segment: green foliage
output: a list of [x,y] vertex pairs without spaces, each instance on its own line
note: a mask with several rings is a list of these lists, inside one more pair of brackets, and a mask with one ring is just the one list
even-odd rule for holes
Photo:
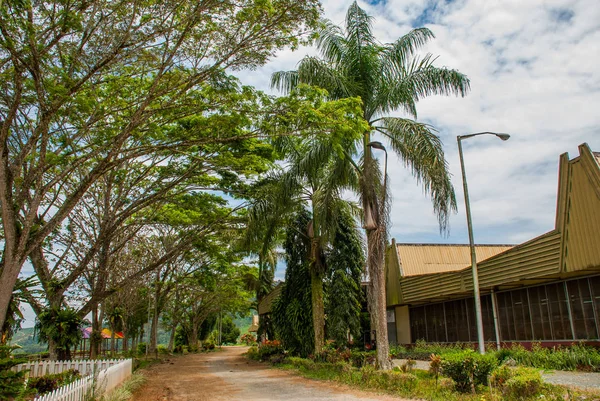
[[246,353],[245,355],[250,359],[252,360],[259,361],[260,359],[260,357],[258,351],[258,346],[254,345],[255,346],[250,347]]
[[14,358],[10,355],[16,347],[12,346],[0,345],[0,399],[5,400],[10,400],[23,392],[23,384],[25,379],[26,371],[16,372],[11,371],[11,368],[21,363],[27,362],[27,359]]
[[[373,365],[356,368],[345,362],[315,362],[314,360],[295,357],[287,357],[281,367],[285,369],[292,369],[304,376],[314,379],[341,382],[365,390],[373,390],[382,391],[404,399],[414,399],[436,401],[530,401],[543,399],[557,401],[569,400],[574,401],[593,400],[600,399],[600,393],[583,391],[545,384],[539,388],[536,375],[528,371],[520,372],[518,368],[514,374],[521,377],[511,383],[511,390],[504,388],[505,394],[492,384],[489,388],[483,385],[477,386],[477,393],[465,392],[456,392],[454,380],[447,378],[436,379],[435,375],[426,371],[416,370],[412,373],[403,373],[396,369],[392,371],[377,371]],[[499,372],[500,367],[493,372]]]
[[314,346],[314,336],[312,320],[311,286],[308,257],[310,250],[310,241],[306,233],[311,217],[307,211],[300,211],[291,225],[288,227],[286,239],[284,246],[287,266],[285,280],[281,294],[273,304],[272,318],[277,338],[281,340],[285,348],[293,355],[299,355],[306,356],[313,352]]
[[490,380],[490,384],[501,393],[503,399],[516,401],[538,396],[542,392],[543,386],[543,381],[540,372],[534,369],[521,367],[514,369],[504,366],[500,366],[493,371]]
[[77,370],[71,369],[69,370],[55,374],[51,374],[38,377],[29,378],[27,385],[27,390],[34,390],[39,395],[54,391],[60,387],[67,385],[81,378],[81,374]]
[[497,356],[500,362],[510,359],[514,360],[517,364],[536,368],[574,371],[572,370],[593,371],[600,372],[600,351],[598,348],[576,344],[566,347],[543,348],[539,343],[535,343],[530,351],[518,344],[514,345],[510,348],[503,349],[497,352]]
[[369,365],[374,365],[375,363],[376,354],[375,351],[365,351],[351,350],[350,361],[353,366],[360,368]]
[[327,315],[326,328],[327,338],[335,340],[339,344],[346,344],[349,333],[355,338],[360,338],[360,316],[362,297],[361,282],[365,261],[362,242],[354,219],[347,211],[338,215],[338,225],[331,243],[331,249],[327,256],[327,269],[325,290],[326,298],[325,310]]
[[45,310],[37,316],[36,328],[40,342],[46,342],[53,341],[56,345],[58,360],[70,360],[70,350],[79,342],[82,337],[81,329],[84,323],[75,309],[68,307],[64,307],[60,309],[50,308]]
[[236,327],[231,317],[229,316],[225,316],[222,321],[221,328],[221,339],[223,344],[236,344],[239,336],[240,336],[240,329]]
[[463,350],[465,351],[443,355],[441,363],[442,374],[454,380],[457,390],[461,392],[474,392],[476,385],[487,385],[488,381],[488,377],[492,371],[498,364],[497,360],[494,355],[486,354],[482,355],[472,350]]
[[145,342],[140,342],[137,344],[137,348],[136,351],[138,355],[143,355],[146,353],[147,345]]
[[390,348],[390,355],[397,359],[429,360],[432,354],[439,355],[443,355],[451,353],[461,352],[466,349],[471,349],[470,344],[460,343],[428,343],[422,340],[417,340],[413,347],[408,348],[400,345]]

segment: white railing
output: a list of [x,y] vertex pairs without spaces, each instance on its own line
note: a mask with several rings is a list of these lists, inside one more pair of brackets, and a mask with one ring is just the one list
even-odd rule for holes
[[127,359],[119,363],[99,372],[97,378],[97,384],[96,388],[98,393],[104,394],[108,393],[117,387],[129,378],[132,373],[132,359]]
[[77,370],[83,377],[105,369],[123,362],[125,360],[119,359],[113,359],[111,360],[79,360],[57,361],[34,361],[20,364],[12,368],[12,370],[18,372],[18,371],[29,370],[28,375],[30,377],[38,377],[50,374],[54,374],[61,373],[67,370],[72,369]]
[[66,386],[61,387],[52,392],[46,394],[35,398],[34,401],[84,401],[92,392],[94,383],[93,376],[88,376],[71,383]]
[[93,393],[95,397],[101,396],[113,390],[129,378],[132,373],[132,359],[126,359],[124,360],[72,361],[50,361],[27,363],[15,366],[12,370],[21,371],[27,369],[31,369],[40,374],[33,375],[30,371],[29,377],[35,377],[53,373],[59,373],[71,369],[77,369],[84,377],[66,386],[64,386],[52,392],[36,398],[35,401],[83,401],[88,396]]

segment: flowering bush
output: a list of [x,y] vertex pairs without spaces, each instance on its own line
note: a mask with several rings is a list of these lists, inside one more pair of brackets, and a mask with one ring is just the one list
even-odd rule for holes
[[272,356],[281,354],[282,355],[284,354],[284,350],[282,346],[280,341],[276,340],[265,340],[259,345],[258,350],[258,355],[260,360],[268,360]]
[[256,342],[256,337],[249,333],[247,333],[241,336],[240,341],[246,345],[251,345]]

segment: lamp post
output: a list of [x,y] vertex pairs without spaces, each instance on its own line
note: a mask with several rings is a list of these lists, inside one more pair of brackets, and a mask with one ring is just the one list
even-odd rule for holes
[[385,153],[384,172],[383,193],[383,198],[384,208],[385,206],[386,199],[387,181],[387,172],[388,156],[387,151],[385,147],[381,142],[377,141],[372,141],[367,144],[368,147],[380,150],[383,150]]
[[479,351],[481,354],[485,354],[481,305],[478,277],[476,255],[473,234],[472,221],[466,176],[463,157],[462,146],[462,140],[476,136],[483,135],[494,135],[504,141],[509,139],[510,135],[504,133],[483,132],[459,136],[457,137],[463,184],[467,220],[470,250],[473,280],[475,309]]

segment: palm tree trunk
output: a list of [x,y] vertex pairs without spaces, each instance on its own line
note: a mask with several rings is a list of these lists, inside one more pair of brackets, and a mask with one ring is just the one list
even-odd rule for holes
[[311,269],[310,276],[311,274],[311,287],[312,309],[314,332],[314,350],[315,354],[321,353],[323,349],[325,336],[324,303],[323,288],[323,276],[317,272],[316,269]]
[[376,334],[377,356],[376,360],[378,369],[386,370],[391,369],[391,362],[389,356],[389,347],[387,331],[386,300],[385,270],[384,259],[386,240],[386,231],[385,200],[378,199],[378,190],[373,184],[379,182],[375,171],[376,165],[373,161],[371,149],[368,145],[370,141],[370,132],[366,132],[364,136],[364,154],[363,181],[361,185],[363,209],[368,218],[374,220],[375,225],[373,229],[365,220],[365,225],[367,233],[367,243],[368,249],[367,263],[370,280],[371,291],[367,292],[368,296],[369,310],[371,314],[371,321]]
[[369,274],[372,288],[371,292],[371,299],[367,300],[373,305],[369,308],[372,315],[372,321],[375,325],[377,352],[377,367],[384,370],[391,369],[391,364],[389,356],[389,348],[387,328],[386,301],[386,294],[384,262],[384,252],[385,248],[381,242],[379,230],[368,230],[367,238],[369,253],[368,261],[369,269]]

